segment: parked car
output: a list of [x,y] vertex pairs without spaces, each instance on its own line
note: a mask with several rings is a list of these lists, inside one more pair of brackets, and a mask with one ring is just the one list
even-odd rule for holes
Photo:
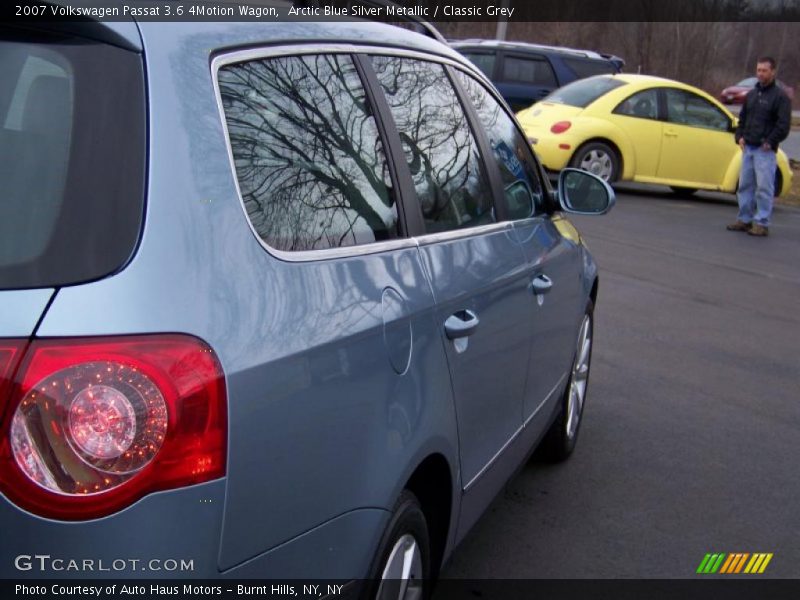
[[368,596],[386,597],[388,582],[404,578],[419,593],[539,441],[550,458],[565,459],[575,447],[586,398],[598,288],[598,268],[565,213],[602,214],[612,207],[614,194],[599,178],[580,171],[567,171],[553,193],[520,128],[489,81],[472,64],[441,42],[382,23],[176,23],[128,21],[0,28],[0,148],[4,200],[0,205],[0,446],[0,577],[9,578],[118,577],[377,579]]
[[[600,76],[575,82],[555,92],[541,102],[518,113],[518,118],[543,165],[553,172],[569,166],[585,169],[609,182],[633,181],[666,185],[681,193],[691,193],[699,189],[733,193],[737,188],[741,162],[741,152],[733,137],[737,120],[727,109],[703,91],[677,81],[642,75],[621,74],[610,76]],[[791,188],[792,174],[786,155],[779,149],[775,184],[776,196],[787,192]]]
[[[747,93],[755,86],[758,81],[756,77],[749,77],[736,84],[723,89],[719,96],[719,100],[725,104],[743,104]],[[790,100],[793,100],[794,95],[794,91],[793,87],[787,85],[778,79],[777,81],[778,86],[786,93]]]
[[546,96],[556,89],[578,79],[596,75],[621,72],[625,64],[621,58],[588,50],[583,50],[518,42],[474,39],[450,42],[453,47],[479,67],[491,80],[514,111],[522,110]]

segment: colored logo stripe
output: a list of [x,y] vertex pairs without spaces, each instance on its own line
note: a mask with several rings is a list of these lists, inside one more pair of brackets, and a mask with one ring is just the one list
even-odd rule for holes
[[750,554],[748,553],[737,553],[733,554],[730,554],[727,560],[720,571],[720,573],[726,574],[739,573],[745,565],[745,561],[749,558]]
[[755,553],[751,555],[750,553],[708,553],[704,557],[697,569],[697,574],[738,574],[743,572],[746,574],[763,574],[767,566],[773,557],[773,553]]
[[717,572],[726,556],[725,552],[718,554],[706,554],[703,560],[697,570],[697,573],[712,574]]
[[760,553],[753,555],[744,572],[747,573],[756,573],[760,574],[764,572],[767,566],[773,557],[773,553]]

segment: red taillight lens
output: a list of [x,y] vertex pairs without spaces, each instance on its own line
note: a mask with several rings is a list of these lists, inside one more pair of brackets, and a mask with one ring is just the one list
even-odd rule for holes
[[21,356],[22,351],[27,341],[25,340],[16,340],[0,339],[0,420],[2,420],[3,410],[3,400],[6,398],[11,386],[14,370]]
[[570,121],[560,121],[551,126],[550,131],[555,134],[559,134],[564,132],[568,130],[572,125]]
[[0,484],[4,493],[20,506],[41,515],[63,519],[84,519],[102,516],[121,509],[149,492],[195,484],[225,475],[227,429],[225,388],[221,368],[212,350],[198,339],[183,334],[82,340],[37,340],[31,343],[11,389],[10,403],[4,412],[0,458]]

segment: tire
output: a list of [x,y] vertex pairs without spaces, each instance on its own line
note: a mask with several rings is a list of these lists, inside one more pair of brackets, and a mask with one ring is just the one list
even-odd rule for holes
[[776,167],[773,196],[776,198],[781,195],[781,190],[783,183],[782,174],[779,168]]
[[682,187],[676,186],[670,186],[672,191],[677,195],[682,196],[690,196],[694,194],[698,191],[697,188]]
[[430,566],[430,543],[427,523],[416,495],[404,489],[395,506],[389,523],[379,545],[366,587],[365,600],[426,600],[431,593]]
[[545,460],[549,462],[560,462],[566,460],[572,453],[576,445],[585,406],[591,359],[593,335],[593,303],[589,300],[580,326],[569,380],[563,396],[560,413],[547,432],[537,453]]
[[602,142],[590,142],[580,147],[575,153],[570,161],[570,167],[582,169],[592,173],[600,177],[609,183],[616,182],[620,174],[620,159],[616,151],[610,146]]

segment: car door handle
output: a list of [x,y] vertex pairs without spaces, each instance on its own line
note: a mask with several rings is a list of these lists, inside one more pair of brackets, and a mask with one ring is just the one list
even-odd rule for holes
[[539,295],[547,293],[552,287],[553,283],[551,279],[545,275],[542,274],[535,277],[532,281],[531,285],[534,295]]
[[664,131],[664,135],[668,137],[676,137],[678,136],[678,132],[676,130],[670,129],[665,129]]
[[444,325],[446,334],[449,339],[454,340],[468,336],[475,332],[479,324],[479,318],[473,311],[465,309],[457,312],[452,315],[446,320]]

